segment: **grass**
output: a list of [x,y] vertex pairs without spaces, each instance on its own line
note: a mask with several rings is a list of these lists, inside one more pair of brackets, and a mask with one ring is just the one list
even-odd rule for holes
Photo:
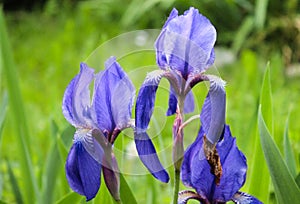
[[[43,13],[35,12],[31,14],[21,12],[6,15],[6,24],[9,35],[7,45],[11,45],[12,56],[7,56],[3,49],[4,43],[0,40],[1,47],[0,86],[1,103],[0,115],[1,120],[6,108],[1,108],[5,101],[5,92],[8,92],[8,109],[5,115],[5,121],[0,139],[0,200],[9,203],[53,203],[58,200],[59,203],[78,202],[85,203],[83,198],[71,192],[65,179],[64,164],[67,153],[71,144],[74,129],[70,127],[61,112],[61,103],[64,90],[68,83],[79,72],[79,62],[84,61],[96,63],[92,58],[110,53],[118,52],[122,45],[118,44],[110,47],[103,47],[88,58],[89,54],[104,42],[126,31],[118,21],[113,19],[111,14],[109,19],[101,19],[90,12],[86,5],[72,13],[68,12],[60,14],[48,12]],[[238,58],[235,62],[217,68],[223,79],[227,81],[227,123],[230,124],[233,135],[237,137],[238,146],[246,155],[248,162],[248,177],[243,191],[252,193],[267,203],[275,203],[272,184],[269,191],[263,188],[261,192],[255,192],[255,180],[261,180],[270,176],[267,169],[263,175],[252,173],[260,169],[260,165],[255,165],[256,158],[253,149],[258,136],[257,125],[257,116],[265,68],[268,62],[270,69],[271,99],[273,103],[273,129],[271,133],[279,149],[283,155],[285,128],[286,121],[289,115],[288,133],[294,156],[298,159],[300,151],[300,126],[298,125],[300,109],[299,78],[287,76],[282,55],[278,52],[274,52],[270,55],[262,56],[256,52],[244,49],[240,51]],[[129,130],[118,138],[115,145],[115,152],[120,164],[120,168],[128,173],[124,175],[138,202],[139,203],[171,203],[172,185],[163,184],[155,180],[149,175],[129,175],[147,171],[137,159],[129,156],[133,132]],[[154,139],[155,145],[161,153],[160,157],[172,176],[173,170],[170,164],[171,158],[171,128],[174,117],[165,118],[163,111],[167,108],[166,94],[167,82],[163,81],[157,97],[156,103],[159,107],[154,112],[154,120],[150,123],[149,135],[158,135]],[[119,59],[120,63],[128,73],[132,73],[131,77],[137,87],[141,84],[147,72],[156,68],[155,63],[155,56],[153,52],[143,51],[126,55]],[[185,147],[193,141],[199,128],[199,121],[195,121],[185,129]],[[205,84],[195,86],[194,92],[197,97],[197,107],[194,113],[189,115],[198,114],[207,91]],[[113,203],[103,183],[100,192],[94,202]],[[100,70],[103,66],[102,57],[95,69]],[[299,161],[296,161],[296,173],[299,173]],[[263,155],[258,155],[261,161],[265,162]],[[182,184],[179,189],[186,189]]]

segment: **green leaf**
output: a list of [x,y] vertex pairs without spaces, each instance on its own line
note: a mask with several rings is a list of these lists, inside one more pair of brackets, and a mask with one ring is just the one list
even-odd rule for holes
[[291,146],[288,133],[289,119],[287,119],[284,134],[284,153],[285,161],[290,172],[293,177],[296,178],[297,174],[296,169],[296,161],[295,157],[293,153],[292,146]]
[[75,135],[75,131],[74,127],[73,127],[69,125],[69,126],[66,127],[61,134],[57,139],[57,146],[61,160],[64,161],[66,160],[69,150],[72,144],[74,133]]
[[72,192],[66,195],[54,204],[75,204],[80,203],[83,198],[82,196],[74,192]]
[[272,93],[271,89],[270,70],[270,66],[268,62],[265,72],[263,82],[260,95],[260,101],[262,114],[264,117],[266,124],[268,128],[271,132],[272,135],[273,131],[273,110]]
[[23,200],[19,186],[16,178],[14,173],[8,160],[6,160],[6,162],[8,170],[9,177],[13,192],[16,202],[16,203],[21,204],[25,203],[23,201]]
[[64,144],[60,136],[59,138],[58,136],[57,141],[57,145],[59,153],[61,160],[62,160],[64,161],[67,157],[68,153],[68,149],[67,148]]
[[261,108],[259,108],[258,119],[258,124],[260,136],[261,143],[263,151],[267,164],[272,180],[274,187],[276,197],[279,204],[294,203],[299,203],[300,199],[300,191],[295,181],[289,171],[281,155],[279,150],[271,136],[269,132],[263,117],[262,114]]
[[8,96],[6,92],[3,93],[5,94],[3,94],[1,103],[0,108],[0,140],[1,142],[1,137],[3,128],[6,115],[7,110]]
[[242,47],[245,42],[246,39],[248,35],[249,35],[253,28],[253,18],[251,17],[247,17],[242,23],[242,24],[236,33],[235,36],[233,43],[232,48],[235,53],[238,53]]
[[121,200],[123,204],[129,203],[133,204],[137,204],[137,202],[132,191],[129,186],[125,179],[124,175],[120,173],[120,194]]
[[255,17],[254,15],[255,22],[254,20],[256,28],[261,29],[265,28],[264,27],[265,22],[267,14],[267,10],[268,0],[256,0],[255,11]]
[[[45,167],[44,165],[43,182],[43,188],[42,195],[43,203],[45,204],[49,204],[53,203],[53,200],[55,191],[54,191],[56,183],[60,168],[62,168],[62,160],[58,158],[60,158],[60,153],[58,149],[57,138],[51,146],[50,152],[47,157]],[[51,129],[52,135],[57,135],[58,129],[56,124],[53,120],[52,122]]]
[[[264,158],[259,136],[257,134],[255,141],[255,147],[253,164],[251,167],[251,172],[252,172],[251,176],[249,193],[259,198],[263,203],[268,203],[269,199],[269,187],[270,179],[265,159]],[[261,106],[263,107],[264,112],[264,116],[268,119],[269,125],[272,127],[273,120],[272,119],[272,105],[271,88],[270,79],[270,75],[269,66],[267,66],[264,76],[261,90],[260,99]]]
[[4,201],[0,200],[0,204],[8,204]]
[[23,195],[25,203],[32,203],[40,201],[39,196],[39,192],[36,178],[34,174],[32,162],[31,160],[28,142],[29,142],[29,133],[27,124],[21,95],[19,87],[19,82],[16,68],[14,62],[11,48],[9,42],[8,35],[6,29],[4,17],[2,9],[0,9],[0,45],[2,62],[0,65],[1,66],[0,70],[3,70],[4,76],[6,80],[9,97],[9,101],[10,109],[12,112],[14,122],[17,132],[16,137],[18,145],[20,151],[19,153],[20,157],[21,171],[20,169],[22,179],[24,184],[24,192],[27,192]]
[[296,185],[297,183],[298,188],[300,188],[300,172],[295,179]]

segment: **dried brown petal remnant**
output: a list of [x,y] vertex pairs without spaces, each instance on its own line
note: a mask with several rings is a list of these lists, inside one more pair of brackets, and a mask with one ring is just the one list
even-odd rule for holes
[[216,185],[218,185],[220,184],[220,180],[222,175],[222,168],[219,155],[218,154],[217,150],[215,145],[210,143],[209,140],[206,139],[206,135],[205,134],[203,138],[204,140],[204,152],[207,160],[211,168],[211,172],[215,177],[215,181]]

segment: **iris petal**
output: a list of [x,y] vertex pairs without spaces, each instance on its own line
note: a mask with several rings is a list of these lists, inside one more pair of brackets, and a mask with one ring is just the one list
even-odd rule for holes
[[71,188],[76,192],[80,194],[85,196],[87,201],[88,201],[95,197],[100,187],[101,165],[97,161],[93,159],[85,149],[81,142],[76,142],[72,146],[68,156],[65,168],[66,168],[66,174],[68,182]]
[[210,81],[210,88],[207,96],[204,102],[200,116],[201,120],[201,123],[206,134],[208,140],[213,144],[217,143],[219,140],[223,131],[225,122],[226,99],[226,95],[224,87],[225,86],[225,82],[221,80],[221,79],[214,76],[208,76]]
[[167,172],[164,169],[160,162],[153,144],[151,140],[146,132],[142,132],[138,133],[136,131],[135,136],[135,141],[137,150],[140,158],[143,163],[152,174],[153,176],[163,182],[167,183],[169,180],[169,176]]
[[77,129],[74,136],[74,143],[78,142],[82,143],[83,146],[86,151],[100,164],[102,163],[103,155],[104,157],[104,152],[101,146],[100,145],[92,135],[92,130],[81,129]]
[[261,204],[263,203],[256,198],[252,196],[242,192],[238,192],[233,196],[232,201],[237,204]]
[[219,154],[222,166],[223,173],[219,185],[215,185],[215,179],[214,175],[210,171],[210,166],[205,158],[203,150],[203,137],[205,133],[202,127],[201,127],[197,138],[194,143],[188,147],[184,156],[182,167],[181,177],[184,184],[191,187],[195,188],[199,195],[204,198],[213,201],[226,202],[230,200],[235,193],[241,188],[245,181],[246,172],[247,168],[246,159],[242,153],[238,149],[236,145],[235,140],[231,135],[230,130],[228,126],[225,126],[224,137],[222,141],[218,143],[216,147]]
[[148,74],[145,81],[142,86],[138,94],[135,110],[135,141],[137,150],[141,160],[148,169],[153,175],[155,177],[160,180],[164,182],[168,182],[169,178],[168,174],[163,168],[156,154],[155,148],[151,140],[146,132],[148,126],[153,112],[156,93],[159,83],[164,73],[160,71],[155,71]]
[[205,157],[203,149],[203,138],[204,132],[202,127],[200,129],[198,136],[194,142],[188,147],[184,155],[184,158],[181,169],[181,178],[184,185],[194,188],[201,197],[205,199],[210,200],[212,196],[211,188],[214,184],[214,176],[210,172],[210,167]]
[[225,126],[224,135],[224,139],[217,144],[217,150],[220,156],[222,167],[223,174],[222,175],[220,185],[216,187],[214,195],[215,200],[227,201],[231,199],[234,194],[242,187],[245,181],[246,177],[247,165],[245,156],[243,154],[237,147],[235,138],[232,137],[230,131],[229,126]]
[[80,69],[80,73],[74,77],[72,81],[69,84],[65,91],[63,99],[62,110],[63,114],[68,122],[75,126],[85,125],[89,119],[89,115],[88,111],[90,104],[90,96],[89,85],[93,79],[94,75],[94,70],[90,68],[85,64],[81,62]]
[[94,110],[95,108],[97,122],[101,130],[113,131],[115,127],[122,127],[126,126],[129,122],[131,118],[131,113],[135,91],[134,87],[132,83],[121,67],[116,61],[115,57],[110,57],[105,64],[106,69],[98,74],[97,73],[95,84],[95,92],[93,104]]
[[163,69],[170,67],[171,69],[175,69],[181,72],[185,79],[190,72],[201,72],[207,69],[214,61],[214,52],[213,48],[216,38],[216,31],[208,19],[199,13],[197,9],[191,8],[183,14],[185,15],[176,16],[179,14],[176,11],[172,11],[169,18],[164,26],[162,31],[155,44],[157,56],[157,64]]
[[138,132],[141,131],[146,131],[150,121],[150,119],[153,113],[156,94],[157,88],[158,90],[158,85],[160,81],[164,74],[164,72],[162,71],[157,70],[149,73],[139,91],[136,102],[135,113],[135,126]]

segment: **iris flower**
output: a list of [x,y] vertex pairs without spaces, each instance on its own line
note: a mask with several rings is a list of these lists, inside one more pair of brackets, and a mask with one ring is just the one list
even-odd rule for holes
[[[139,91],[136,104],[135,115],[135,124],[136,128],[135,135],[136,148],[142,161],[155,178],[167,183],[169,179],[168,173],[164,169],[157,156],[155,148],[147,133],[147,129],[152,115],[154,106],[156,93],[160,81],[164,76],[170,83],[169,107],[166,115],[171,115],[176,113],[176,117],[173,129],[174,144],[173,149],[173,160],[175,163],[183,157],[183,133],[180,127],[183,122],[183,113],[193,112],[194,102],[192,93],[190,90],[198,83],[202,81],[210,81],[210,83],[216,83],[213,81],[219,78],[206,75],[203,73],[213,64],[215,56],[213,47],[216,39],[216,31],[214,27],[207,18],[200,14],[197,9],[191,8],[182,15],[178,15],[178,11],[173,9],[155,43],[156,53],[156,60],[160,70],[156,70],[148,74]],[[212,131],[209,138],[213,144],[219,135],[215,135],[213,131],[220,131],[220,128]],[[221,120],[224,115],[224,109],[219,112],[215,112]],[[217,108],[218,104],[213,103],[211,108]],[[177,168],[180,168],[181,162],[178,162]],[[219,103],[226,103],[223,99]]]
[[224,94],[224,83],[221,81],[216,81],[212,83],[207,97],[204,103],[200,117],[202,126],[200,128],[197,138],[187,149],[185,153],[181,169],[181,178],[184,185],[194,188],[197,193],[189,191],[183,191],[179,196],[179,203],[182,204],[186,203],[190,199],[196,199],[206,204],[221,204],[231,200],[240,204],[259,204],[261,202],[255,198],[239,191],[245,181],[247,168],[246,159],[242,152],[237,148],[235,138],[232,137],[229,126],[225,125],[222,114],[222,119],[218,116],[218,112],[226,110],[225,109],[224,103],[220,101]]
[[[90,68],[85,64],[81,63],[80,68],[80,72],[70,83],[66,89],[64,94],[62,107],[63,113],[67,121],[76,128],[73,143],[68,155],[65,167],[67,180],[71,188],[76,192],[85,196],[87,201],[95,197],[100,186],[100,178],[102,169],[106,185],[110,192],[115,199],[119,201],[119,188],[118,169],[115,157],[112,152],[112,146],[119,133],[125,128],[132,126],[131,117],[131,113],[135,91],[133,85],[113,56],[105,62],[105,70],[95,75],[94,70]],[[94,87],[92,100],[90,100],[90,89],[89,87],[94,79]]]

